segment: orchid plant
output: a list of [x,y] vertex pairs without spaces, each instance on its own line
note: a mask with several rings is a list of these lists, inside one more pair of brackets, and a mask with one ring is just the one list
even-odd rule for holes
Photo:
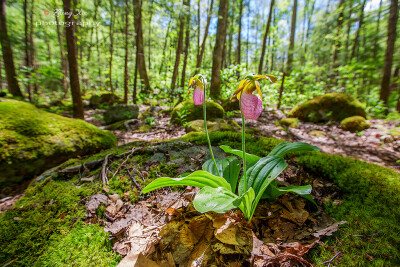
[[[229,156],[221,160],[215,159],[213,154],[206,123],[206,98],[207,80],[201,75],[197,75],[189,80],[189,87],[194,88],[193,99],[196,105],[203,105],[205,130],[210,151],[211,158],[204,163],[201,170],[176,178],[164,177],[156,179],[144,188],[142,194],[162,187],[182,185],[200,187],[201,189],[197,194],[193,201],[194,208],[202,213],[212,211],[219,213],[223,213],[238,207],[243,213],[245,218],[250,221],[260,200],[265,199],[272,200],[283,194],[290,192],[300,195],[316,204],[310,195],[311,191],[311,185],[301,186],[278,187],[276,177],[288,166],[283,156],[294,152],[318,150],[318,148],[302,142],[293,143],[285,142],[278,145],[265,157],[256,156],[245,152],[245,119],[257,119],[260,115],[262,110],[262,95],[259,80],[264,79],[270,82],[277,82],[277,77],[270,75],[248,75],[239,84],[238,88],[231,97],[237,97],[240,102],[242,121],[242,150],[237,150],[224,145],[220,146],[222,150],[235,156]],[[236,156],[243,159],[243,172],[241,163]],[[253,94],[256,90],[261,98]]]

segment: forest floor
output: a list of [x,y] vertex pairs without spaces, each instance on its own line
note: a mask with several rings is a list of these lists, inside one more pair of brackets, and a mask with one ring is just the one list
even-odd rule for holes
[[[389,121],[381,119],[370,119],[371,128],[365,130],[361,133],[352,133],[341,129],[340,124],[336,122],[322,123],[300,122],[297,128],[284,128],[278,125],[279,120],[286,117],[282,111],[271,108],[266,108],[262,113],[258,120],[246,120],[246,128],[251,129],[254,135],[265,137],[272,137],[292,142],[305,142],[319,147],[322,152],[344,156],[361,160],[371,163],[374,163],[400,171],[400,135],[394,135],[390,134],[395,128],[400,126],[400,122]],[[160,115],[153,114],[156,125],[152,126],[147,132],[140,131],[140,126],[144,124],[144,118],[137,123],[131,131],[116,130],[112,132],[117,136],[119,145],[135,141],[166,140],[183,136],[186,132],[184,127],[174,124],[170,125],[170,118],[167,112]],[[101,110],[85,110],[85,120],[99,127],[104,126],[104,121],[98,118],[105,111]],[[241,125],[241,117],[238,115],[229,117]],[[140,112],[148,110],[150,106],[140,105]]]

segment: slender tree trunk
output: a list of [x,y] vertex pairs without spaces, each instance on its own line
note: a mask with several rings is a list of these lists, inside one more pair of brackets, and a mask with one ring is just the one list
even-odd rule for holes
[[341,44],[341,33],[344,17],[343,11],[344,9],[344,4],[345,0],[340,0],[338,7],[339,11],[339,15],[337,21],[337,34],[336,34],[334,50],[332,64],[333,69],[336,69],[338,66],[337,62]]
[[[60,32],[59,22],[58,17],[59,16],[55,15],[56,22],[56,26],[57,32],[58,42],[60,50],[61,70],[63,74],[62,81],[64,94],[64,98],[65,98],[68,92],[68,83],[67,79],[68,71],[68,64],[65,59],[64,54],[64,45],[62,39],[62,35]],[[58,7],[54,6],[54,10],[58,9],[56,8]]]
[[382,0],[380,0],[380,3],[378,13],[377,23],[376,32],[373,48],[373,54],[375,59],[376,59],[378,52],[378,43],[380,31],[379,32],[380,24],[381,14],[382,4]]
[[275,0],[271,0],[269,12],[266,28],[263,39],[261,54],[258,70],[258,73],[261,74],[263,70],[264,58],[266,47],[266,41],[269,33],[270,25],[272,17],[273,9]]
[[345,50],[346,58],[345,60],[346,64],[348,63],[349,59],[349,55],[348,51],[350,39],[350,34],[352,23],[352,13],[353,1],[349,1],[349,11],[347,27],[346,40],[346,45]]
[[208,10],[206,26],[203,39],[202,41],[200,54],[198,55],[196,65],[196,73],[198,72],[201,66],[201,65],[205,50],[207,36],[208,36],[209,27],[210,25],[212,12],[214,0],[211,0],[209,10]]
[[239,64],[241,63],[241,39],[242,23],[243,5],[243,0],[240,0],[239,11],[239,25],[237,47],[237,57],[236,61],[238,65]]
[[220,4],[218,14],[218,21],[217,26],[216,41],[214,49],[213,58],[212,73],[211,80],[210,93],[212,97],[217,98],[220,96],[221,84],[221,73],[223,48],[224,48],[226,36],[227,20],[229,8],[229,0],[220,0]]
[[149,78],[147,72],[145,60],[144,46],[143,41],[142,18],[142,4],[141,0],[133,0],[134,12],[134,22],[136,34],[138,39],[137,38],[138,56],[138,71],[140,75],[140,77],[144,85],[144,91],[145,93],[149,93],[151,89],[150,84]]
[[[170,89],[171,89],[172,92],[175,89],[176,83],[179,67],[180,60],[180,56],[182,52],[183,46],[183,37],[185,22],[184,17],[181,13],[179,16],[179,26],[178,41],[177,45],[176,50],[175,62],[172,76]],[[184,1],[184,5],[187,5],[186,2],[187,1]]]
[[151,22],[152,24],[153,8],[153,0],[150,0],[150,13],[149,20],[148,37],[148,66],[150,72],[151,70],[151,33],[152,27]]
[[8,37],[7,27],[6,20],[6,14],[5,10],[6,6],[5,4],[5,0],[0,0],[0,40],[1,44],[4,63],[8,88],[9,93],[16,97],[23,97],[23,95],[18,84],[16,77],[16,73],[14,64],[13,53],[10,41]]
[[[92,27],[90,33],[90,38],[88,48],[88,54],[87,59],[88,63],[90,62],[91,58],[91,49],[93,45],[93,41],[94,27]],[[94,2],[94,22],[98,21],[97,20],[98,7],[100,3],[100,1],[98,0],[93,0]]]
[[358,50],[359,42],[359,38],[361,29],[363,25],[364,13],[365,6],[366,2],[366,0],[364,0],[362,5],[361,7],[359,20],[359,24],[357,29],[355,38],[353,44],[352,50],[350,58],[350,61],[354,58],[356,54],[356,50]]
[[384,103],[387,108],[388,100],[390,92],[390,83],[392,67],[394,48],[395,48],[396,34],[396,26],[398,18],[398,0],[391,0],[388,23],[388,34],[386,51],[385,56],[385,61],[383,74],[380,93],[380,98]]
[[164,40],[163,51],[162,56],[162,60],[160,65],[159,74],[161,74],[164,64],[165,60],[165,56],[168,40],[170,30],[171,26],[171,23],[172,19],[170,18],[168,25],[166,34]]
[[114,33],[113,29],[115,20],[114,3],[113,0],[110,0],[111,15],[110,30],[109,34],[110,36],[110,48],[109,71],[109,86],[112,93],[114,93],[114,88],[112,74],[113,57],[114,43]]
[[31,63],[30,64],[30,59],[29,50],[30,52],[29,45],[30,47],[29,42],[30,38],[29,37],[29,30],[28,15],[27,11],[28,9],[28,5],[27,0],[25,0],[24,3],[24,12],[25,32],[25,63],[28,70],[26,73],[26,77],[28,81],[27,80],[26,87],[26,91],[28,92],[29,100],[31,103],[32,101],[32,96],[30,79],[31,73],[32,70],[30,69]]
[[4,90],[3,89],[3,83],[2,68],[2,61],[0,57],[0,91]]
[[[37,67],[35,61],[36,55],[35,57],[36,49],[35,51],[34,37],[33,32],[34,34],[34,0],[31,0],[30,20],[30,41],[29,39],[30,47],[30,61],[32,70],[35,74]],[[33,83],[33,89],[35,94],[37,94],[39,90],[39,87],[35,80]]]
[[[84,119],[84,113],[81,95],[79,77],[76,46],[75,41],[74,29],[74,25],[72,24],[73,20],[73,16],[65,16],[65,23],[71,25],[70,27],[66,27],[66,34],[68,54],[70,81],[71,92],[73,104],[73,117],[75,118]],[[63,0],[64,12],[69,14],[71,11],[71,0]]]
[[[310,14],[308,16],[307,29],[305,37],[306,39],[307,40],[308,40],[310,31],[311,24],[311,20],[314,12],[316,0],[314,0],[313,4],[311,8]],[[304,43],[304,53],[306,56],[307,48],[307,41],[306,41]]]
[[[96,27],[96,49],[97,53],[98,69],[99,79],[100,83],[100,87],[102,87],[103,82],[102,75],[102,63],[100,55],[99,42],[99,34],[98,27]],[[99,0],[99,4],[100,4],[100,0]],[[107,91],[107,88],[106,89]]]
[[228,56],[228,64],[231,65],[232,63],[232,50],[233,34],[233,15],[232,17],[229,29],[229,39]]
[[129,54],[128,43],[129,23],[129,17],[128,0],[125,0],[125,8],[126,6],[125,13],[125,51],[124,70],[124,103],[127,104],[128,102],[128,93],[129,89],[128,84],[129,79],[128,72],[128,60]]
[[197,17],[197,49],[196,60],[199,57],[200,53],[200,38],[201,26],[200,9],[200,2],[202,1],[198,0]]
[[289,46],[287,62],[287,66],[286,67],[288,72],[290,72],[292,68],[293,58],[294,49],[295,41],[296,21],[297,15],[297,0],[294,0],[293,5],[292,17],[291,26],[290,42]]
[[184,56],[184,58],[182,70],[181,87],[184,88],[185,84],[185,82],[186,76],[185,78],[186,72],[187,62],[189,53],[190,43],[190,26],[191,28],[190,21],[190,0],[187,1],[187,6],[186,23],[185,43]]
[[283,72],[282,80],[281,85],[279,90],[279,94],[278,99],[277,109],[280,109],[281,105],[281,101],[284,88],[284,82],[286,74],[286,72]]
[[138,39],[136,36],[136,49],[135,62],[135,66],[134,83],[133,94],[132,99],[134,104],[138,103],[137,102],[137,76],[138,72],[139,52],[137,44]]

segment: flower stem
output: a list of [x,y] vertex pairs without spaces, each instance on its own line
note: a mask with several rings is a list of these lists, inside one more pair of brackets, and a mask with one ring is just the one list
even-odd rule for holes
[[[245,140],[245,119],[241,110],[242,124],[242,150],[243,156],[242,154],[243,162],[243,175],[245,191],[247,190],[247,182],[246,167],[246,163]],[[240,107],[241,105],[241,100],[239,103]]]
[[204,123],[205,131],[209,147],[210,153],[216,169],[218,176],[220,176],[220,174],[214,156],[212,149],[210,140],[207,127],[206,112],[206,88],[204,88],[203,91],[204,91],[203,108]]

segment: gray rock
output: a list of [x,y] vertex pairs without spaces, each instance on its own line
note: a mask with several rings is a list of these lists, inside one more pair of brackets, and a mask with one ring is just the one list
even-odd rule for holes
[[112,107],[103,114],[106,124],[110,124],[116,122],[124,120],[134,119],[138,118],[139,110],[138,106],[134,104],[132,105],[122,104],[120,104],[113,107]]
[[94,95],[90,98],[89,103],[90,107],[94,108],[98,108],[100,105],[111,106],[112,106],[119,103],[121,101],[119,97],[117,95],[110,93],[106,94],[98,95]]

